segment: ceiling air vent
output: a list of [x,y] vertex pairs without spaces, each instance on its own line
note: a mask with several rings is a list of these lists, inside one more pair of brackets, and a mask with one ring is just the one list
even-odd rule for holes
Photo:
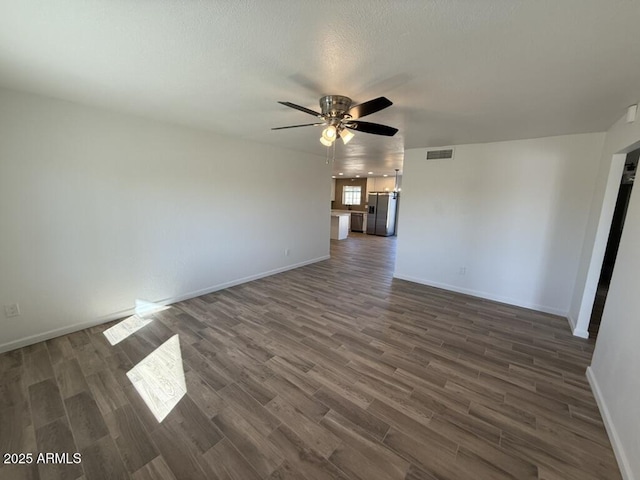
[[445,149],[440,149],[428,150],[426,155],[426,159],[430,160],[449,159],[447,160],[453,159],[453,155],[454,151],[453,148],[443,148]]

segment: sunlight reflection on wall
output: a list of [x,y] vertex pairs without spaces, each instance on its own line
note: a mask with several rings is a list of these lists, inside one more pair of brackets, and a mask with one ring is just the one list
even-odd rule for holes
[[119,323],[108,329],[103,332],[105,336],[111,345],[115,345],[154,320],[151,318],[144,318],[144,316],[170,308],[169,306],[165,306],[142,300],[136,299],[135,314],[123,320]]

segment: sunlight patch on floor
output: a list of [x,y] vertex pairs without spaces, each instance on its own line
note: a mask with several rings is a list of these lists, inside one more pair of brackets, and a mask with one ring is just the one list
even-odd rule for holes
[[129,336],[153,321],[153,318],[143,318],[136,315],[127,318],[106,330],[103,333],[112,346],[117,344]]
[[136,299],[135,304],[135,314],[125,319],[113,326],[103,332],[105,336],[111,345],[115,345],[153,321],[153,318],[143,318],[147,315],[169,309],[171,307],[143,300]]
[[159,423],[166,417],[186,393],[186,385],[179,341],[179,336],[176,334],[147,356],[126,374]]

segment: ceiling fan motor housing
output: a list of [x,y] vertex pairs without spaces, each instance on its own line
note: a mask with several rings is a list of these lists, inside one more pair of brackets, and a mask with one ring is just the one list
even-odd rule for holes
[[333,118],[342,119],[347,113],[351,106],[352,101],[349,97],[337,95],[328,95],[321,98],[319,102],[323,117],[328,118]]
[[393,104],[387,97],[380,97],[352,106],[352,101],[349,97],[338,95],[326,95],[321,98],[319,102],[321,109],[321,113],[317,112],[306,107],[283,101],[277,102],[283,105],[306,113],[322,120],[322,123],[317,123],[271,128],[277,130],[309,126],[325,126],[323,133],[324,144],[330,143],[329,138],[335,138],[335,134],[340,135],[346,144],[353,135],[344,129],[350,129],[376,135],[393,136],[399,131],[395,128],[375,123],[361,121],[360,118],[387,108]]

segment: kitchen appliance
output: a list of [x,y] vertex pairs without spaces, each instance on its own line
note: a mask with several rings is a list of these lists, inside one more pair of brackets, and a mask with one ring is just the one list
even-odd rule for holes
[[363,231],[363,219],[364,215],[365,214],[361,213],[352,212],[351,215],[351,231],[354,232],[358,232],[362,233]]
[[371,193],[368,198],[367,223],[367,234],[383,236],[390,236],[395,235],[396,231],[397,198],[398,192],[381,192],[379,193]]

